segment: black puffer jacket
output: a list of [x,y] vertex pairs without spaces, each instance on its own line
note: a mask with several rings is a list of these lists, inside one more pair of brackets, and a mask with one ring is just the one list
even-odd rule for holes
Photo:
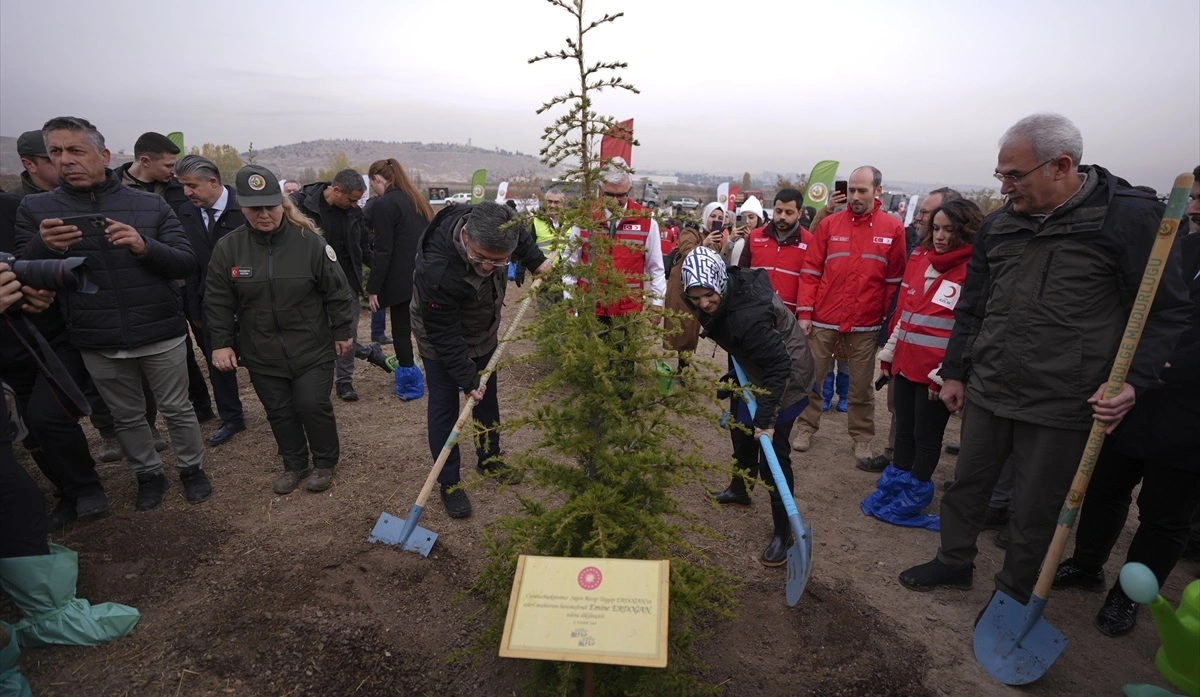
[[692,310],[703,328],[703,336],[709,337],[739,362],[751,384],[768,392],[757,397],[758,405],[754,421],[756,428],[774,428],[778,413],[807,397],[813,388],[815,367],[805,337],[793,313],[789,311],[772,288],[766,270],[759,268],[749,269],[734,267],[728,270],[728,284],[721,303],[713,314],[709,315],[692,306]]
[[[978,233],[955,315],[955,324],[940,374],[943,378],[965,381],[967,398],[1001,417],[1063,429],[1088,430],[1094,421],[1088,400],[1107,379],[1136,295],[1164,209],[1162,204],[1099,166],[1081,166],[1080,172],[1088,177],[1080,191],[1044,219],[1018,213],[1008,205],[987,217]],[[1140,392],[1154,384],[1189,322],[1188,296],[1177,248],[1161,268],[1161,282],[1126,380]]]
[[[86,191],[64,183],[54,192],[25,196],[17,213],[16,254],[25,259],[60,259],[66,257],[85,257],[94,282],[100,287],[96,294],[62,293],[58,297],[66,317],[70,342],[78,348],[94,350],[129,349],[181,336],[186,332],[179,289],[173,280],[186,278],[196,268],[196,261],[184,230],[168,204],[158,195],[133,190],[121,184],[113,170],[106,170],[106,181]],[[87,233],[64,254],[48,248],[37,233],[43,219],[98,214],[135,227],[145,240],[146,254],[138,258],[125,248],[114,247],[102,233]]]

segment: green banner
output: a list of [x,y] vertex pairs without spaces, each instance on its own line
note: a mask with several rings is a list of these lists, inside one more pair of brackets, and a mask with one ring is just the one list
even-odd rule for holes
[[168,134],[167,138],[180,149],[180,156],[187,154],[184,143],[184,133],[176,131]]
[[817,163],[809,176],[804,194],[804,205],[819,210],[827,201],[834,183],[839,165],[839,161],[825,160]]
[[475,204],[479,203],[484,199],[487,171],[484,169],[479,169],[473,175],[471,181],[471,196],[470,203]]

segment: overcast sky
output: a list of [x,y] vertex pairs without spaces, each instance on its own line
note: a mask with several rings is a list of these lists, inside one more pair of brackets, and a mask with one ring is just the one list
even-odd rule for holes
[[[600,112],[636,120],[635,168],[669,170],[806,172],[819,158],[839,159],[845,169],[871,162],[893,179],[990,184],[998,138],[1010,123],[1032,112],[1052,109],[1073,118],[1084,134],[1084,162],[1102,164],[1132,181],[1165,189],[1174,175],[1200,164],[1200,1],[1012,0],[1001,3],[903,0],[819,1],[586,0],[589,15],[625,10],[626,17],[589,35],[585,53],[593,60],[626,60],[625,78],[642,90],[642,95],[608,94],[597,101]],[[260,147],[324,138],[457,142],[535,153],[549,116],[533,113],[543,100],[572,88],[571,66],[561,62],[527,65],[527,58],[545,49],[557,50],[574,26],[568,14],[541,0],[386,0],[269,2],[254,0],[177,3],[118,0],[0,1],[0,135],[14,136],[63,113],[88,118],[100,128],[113,148],[130,148],[140,132],[182,130],[189,145],[206,141]]]

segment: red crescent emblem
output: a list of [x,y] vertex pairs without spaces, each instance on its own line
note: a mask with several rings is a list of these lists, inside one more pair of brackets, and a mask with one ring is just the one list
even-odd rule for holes
[[946,299],[951,299],[956,296],[958,292],[958,288],[952,286],[948,288],[948,292],[946,295]]

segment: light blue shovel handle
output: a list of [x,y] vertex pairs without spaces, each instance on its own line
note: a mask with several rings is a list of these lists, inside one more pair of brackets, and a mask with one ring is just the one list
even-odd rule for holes
[[[771,439],[764,433],[759,436],[759,441],[770,468],[775,485],[790,520],[794,519],[793,523],[799,522],[799,514],[777,458]],[[752,420],[756,414],[757,402],[752,392],[748,387],[748,380],[739,363],[731,357],[739,382],[743,387],[743,398],[747,405]],[[798,540],[802,534],[802,523],[799,530],[794,531]]]

